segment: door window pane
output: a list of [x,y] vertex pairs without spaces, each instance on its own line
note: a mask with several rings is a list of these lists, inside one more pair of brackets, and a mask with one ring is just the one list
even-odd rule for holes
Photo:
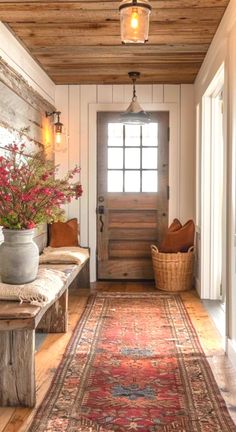
[[140,126],[138,125],[126,125],[125,128],[125,146],[140,146]]
[[142,168],[149,169],[157,169],[157,157],[158,159],[157,152],[157,148],[144,148],[142,154]]
[[108,158],[107,162],[108,178],[108,192],[157,192],[158,188],[158,123],[152,123],[143,126],[137,125],[124,125],[120,123],[108,123]]
[[143,171],[142,174],[142,192],[157,192],[158,190],[158,184],[157,171]]
[[144,125],[142,128],[143,142],[143,146],[158,146],[158,123],[149,123],[151,124]]
[[108,171],[108,180],[107,191],[110,192],[123,192],[123,171]]
[[129,170],[125,171],[125,192],[140,192],[140,171],[127,171]]
[[135,169],[135,168],[139,169],[140,167],[140,149],[132,148],[126,148],[125,151],[125,168],[128,169]]
[[108,126],[108,145],[109,147],[113,146],[118,146],[122,147],[123,145],[123,124],[119,123],[109,123]]
[[117,148],[109,148],[108,151],[108,169],[123,169],[123,149]]

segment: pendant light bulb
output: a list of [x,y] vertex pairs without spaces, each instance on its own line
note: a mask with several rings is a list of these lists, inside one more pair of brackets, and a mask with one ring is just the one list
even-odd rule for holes
[[137,29],[139,26],[139,18],[137,8],[134,8],[131,16],[131,24],[130,24],[133,30],[134,28],[134,30]]

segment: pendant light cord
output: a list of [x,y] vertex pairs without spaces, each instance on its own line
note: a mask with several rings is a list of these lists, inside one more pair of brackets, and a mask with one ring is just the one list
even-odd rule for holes
[[136,93],[136,89],[135,85],[136,81],[136,78],[134,78],[132,79],[133,83],[133,96],[132,101],[136,101],[137,98]]

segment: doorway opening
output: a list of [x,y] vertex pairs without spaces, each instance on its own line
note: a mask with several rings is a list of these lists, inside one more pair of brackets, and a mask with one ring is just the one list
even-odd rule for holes
[[222,65],[203,98],[203,127],[201,179],[201,183],[202,235],[201,274],[201,289],[202,299],[211,300],[205,303],[209,310],[216,324],[223,336],[225,335],[225,318],[226,282],[226,183],[226,152],[224,134],[224,69]]

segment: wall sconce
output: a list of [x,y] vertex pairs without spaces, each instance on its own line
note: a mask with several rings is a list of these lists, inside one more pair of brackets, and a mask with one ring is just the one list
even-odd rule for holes
[[147,124],[151,122],[151,118],[149,114],[145,112],[141,106],[140,105],[137,99],[136,90],[135,84],[137,79],[141,77],[139,72],[129,72],[128,74],[133,83],[133,95],[132,100],[126,111],[122,113],[120,117],[121,123],[129,125],[135,124],[138,125],[143,125]]
[[149,18],[152,8],[148,0],[123,0],[119,6],[121,27],[121,37],[122,43],[143,43],[147,42],[148,38],[149,26]]
[[53,116],[54,120],[56,116],[56,120],[54,121],[55,139],[55,151],[65,151],[66,149],[65,137],[65,133],[63,133],[63,123],[61,123],[60,118],[61,112],[59,111],[54,111],[52,112],[46,112],[46,117],[48,117]]

